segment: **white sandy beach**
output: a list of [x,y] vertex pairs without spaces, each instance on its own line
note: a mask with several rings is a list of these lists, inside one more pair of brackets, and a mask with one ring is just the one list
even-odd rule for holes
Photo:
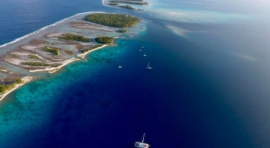
[[91,52],[95,51],[101,48],[108,46],[109,45],[104,44],[106,45],[102,45],[101,47],[96,48],[84,53],[79,54],[78,57],[84,58],[85,56],[86,55]]
[[72,58],[68,60],[67,60],[62,63],[63,64],[58,67],[52,67],[43,69],[29,70],[31,72],[44,72],[48,71],[49,73],[53,73],[57,71],[66,65],[75,61],[78,61],[80,59],[76,58]]
[[16,86],[10,90],[6,92],[2,95],[0,97],[0,101],[4,99],[7,95],[21,86],[22,86],[27,83],[31,81],[33,78],[34,77],[28,76],[22,78],[23,83],[21,84],[16,84]]

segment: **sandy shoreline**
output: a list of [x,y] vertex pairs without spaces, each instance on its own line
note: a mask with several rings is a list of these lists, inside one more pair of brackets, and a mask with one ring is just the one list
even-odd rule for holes
[[91,52],[95,51],[101,48],[108,46],[108,45],[105,44],[103,45],[102,46],[91,50],[84,53],[78,55],[78,57],[84,58],[85,56],[86,55]]
[[[76,58],[73,58],[69,59],[63,62],[62,65],[61,65],[58,67],[54,67],[42,69],[30,70],[28,71],[31,72],[45,72],[47,71],[52,74],[53,73],[57,72],[59,70],[63,67],[73,62],[80,60],[81,59]],[[109,46],[107,45],[102,45],[102,46],[89,51],[82,54],[77,55],[78,57],[85,58],[86,55],[91,52],[95,51],[104,47]]]
[[16,86],[10,90],[6,92],[2,95],[0,97],[0,102],[2,100],[9,94],[20,87],[29,82],[34,79],[32,78],[34,77],[28,76],[22,78],[23,82],[22,84],[16,84]]
[[72,58],[68,60],[67,60],[62,63],[63,64],[58,67],[54,67],[42,69],[30,70],[28,71],[31,72],[44,72],[48,71],[49,73],[53,73],[57,71],[66,65],[75,61],[80,60],[77,58]]
[[53,73],[59,70],[66,65],[69,65],[67,64],[71,63],[75,61],[78,61],[80,59],[76,58],[71,58],[71,59],[64,61],[63,64],[58,67],[55,68],[55,69],[47,71],[52,74]]

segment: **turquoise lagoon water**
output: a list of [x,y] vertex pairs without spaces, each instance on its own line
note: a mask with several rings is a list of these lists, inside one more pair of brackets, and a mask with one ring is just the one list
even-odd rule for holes
[[[269,61],[269,45],[267,41],[269,34],[269,25],[265,22],[253,22],[248,19],[237,19],[237,23],[230,23],[230,19],[224,19],[220,13],[240,14],[232,9],[208,7],[207,12],[214,10],[218,21],[206,21],[200,17],[194,21],[168,20],[156,13],[150,13],[134,12],[102,6],[100,1],[91,1],[81,0],[80,3],[69,0],[65,2],[43,1],[11,1],[1,3],[0,8],[3,12],[0,27],[0,34],[1,44],[8,42],[65,18],[81,12],[92,11],[119,12],[129,13],[144,18],[147,29],[131,36],[117,39],[117,46],[107,47],[89,54],[85,61],[81,61],[70,64],[55,74],[40,74],[41,78],[22,87],[12,93],[4,100],[0,102],[0,145],[4,148],[14,148],[19,146],[24,148],[39,147],[119,147],[126,148],[133,147],[134,141],[141,140],[142,133],[146,133],[146,141],[154,147],[170,147],[174,148],[185,147],[221,147],[269,147],[269,107],[270,103],[268,99],[270,95],[268,90],[270,86],[268,65]],[[197,1],[189,3],[173,1],[177,4],[181,3],[181,9],[188,11],[204,11],[208,2],[198,6]],[[154,68],[151,72],[144,69],[149,61]],[[11,25],[12,21],[2,21],[9,19],[14,20],[17,26]],[[142,45],[146,48],[141,53],[139,49]],[[167,26],[173,26],[173,31],[168,30]],[[13,15],[15,7],[19,15]],[[123,69],[116,68],[119,64],[123,65]],[[240,16],[245,15],[249,14],[241,12]],[[176,10],[179,5],[174,5]],[[144,52],[147,56],[143,57]]]

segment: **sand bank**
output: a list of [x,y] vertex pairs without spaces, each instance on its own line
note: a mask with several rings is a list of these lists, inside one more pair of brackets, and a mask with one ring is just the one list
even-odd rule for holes
[[[81,60],[77,58],[71,58],[71,59],[64,61],[61,66],[57,67],[46,68],[44,69],[28,70],[31,72],[44,72],[48,71],[50,73],[54,73],[59,70],[66,65],[67,65],[75,61]],[[101,48],[108,46],[109,45],[102,45],[102,46],[89,51],[82,54],[79,54],[78,57],[84,58],[85,56],[86,55],[91,52],[95,51]]]
[[80,59],[76,58],[73,58],[69,59],[63,62],[62,65],[61,65],[57,67],[51,67],[43,69],[29,70],[31,72],[44,72],[48,71],[49,73],[53,73],[59,70],[66,65],[75,61],[78,61]]
[[38,45],[43,44],[47,44],[50,43],[43,40],[33,39],[30,41],[29,40],[29,44]]
[[44,36],[47,38],[56,39],[57,39],[63,35],[65,33],[57,32],[52,32],[54,33],[50,33]]
[[107,32],[114,32],[114,28],[113,30],[112,28],[107,26],[103,26],[91,23],[77,22],[70,22],[70,24],[69,22],[70,26],[74,28],[85,29],[100,31]]

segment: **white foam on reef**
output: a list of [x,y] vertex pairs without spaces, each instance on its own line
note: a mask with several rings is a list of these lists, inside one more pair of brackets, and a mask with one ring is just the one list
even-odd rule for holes
[[104,13],[106,12],[93,11],[91,12],[85,12],[76,14],[72,16],[66,18],[55,23],[44,27],[36,31],[26,35],[22,37],[16,39],[10,42],[4,44],[0,46],[0,48],[2,48],[14,43],[15,43],[24,39],[30,36],[38,33],[50,27],[52,27],[65,21],[72,18],[77,16],[80,15],[86,14],[97,13]]
[[105,6],[106,5],[105,0],[102,0],[102,4]]
[[[114,6],[107,5],[107,0],[102,0],[102,2],[103,6],[112,7]],[[119,7],[115,7],[113,8],[117,8]]]

